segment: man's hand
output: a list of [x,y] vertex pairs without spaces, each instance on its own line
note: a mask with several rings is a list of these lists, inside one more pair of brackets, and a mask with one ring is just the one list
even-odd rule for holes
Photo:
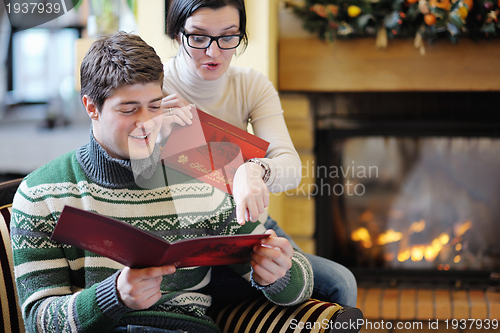
[[271,236],[262,240],[261,244],[254,246],[251,263],[253,270],[253,280],[261,286],[266,286],[271,284],[283,277],[292,266],[292,258],[294,251],[288,239],[281,237],[277,237],[273,230],[270,229],[265,232],[272,235]]
[[168,266],[146,268],[144,269],[132,269],[128,267],[124,268],[117,280],[117,284],[118,294],[123,303],[128,307],[134,310],[141,310],[146,309],[152,306],[161,298],[160,285],[163,275],[173,274],[176,270],[175,266],[167,265]]
[[247,221],[256,222],[260,214],[264,212],[265,208],[269,205],[269,190],[262,180],[263,170],[259,165],[252,163],[244,163],[236,171],[233,181],[233,195],[236,205],[236,212],[237,222],[242,225]]

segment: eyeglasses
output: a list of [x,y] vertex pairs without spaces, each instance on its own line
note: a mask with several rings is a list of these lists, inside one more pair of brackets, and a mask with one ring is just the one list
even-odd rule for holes
[[233,49],[238,47],[243,37],[243,34],[229,35],[219,36],[215,37],[207,35],[197,34],[187,34],[185,30],[181,27],[180,31],[186,38],[188,46],[192,48],[199,49],[208,49],[214,40],[220,49],[224,50]]

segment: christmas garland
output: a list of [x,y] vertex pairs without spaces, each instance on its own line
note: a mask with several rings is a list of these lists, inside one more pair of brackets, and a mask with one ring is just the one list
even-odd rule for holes
[[496,37],[500,29],[500,0],[296,0],[285,1],[285,6],[292,7],[295,14],[303,20],[305,30],[318,34],[319,38],[332,42],[338,38],[347,38],[357,36],[376,36],[376,45],[380,48],[386,47],[388,39],[399,37],[410,37],[415,38],[415,46],[419,48],[421,53],[425,53],[423,39],[432,42],[441,37],[446,37],[454,43],[458,42],[459,37],[466,36],[476,39],[486,37]]

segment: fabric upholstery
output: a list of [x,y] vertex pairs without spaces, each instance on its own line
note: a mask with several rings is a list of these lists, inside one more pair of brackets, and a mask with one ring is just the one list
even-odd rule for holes
[[215,307],[209,310],[209,313],[223,333],[239,333],[248,332],[254,333],[309,332],[313,333],[332,332],[358,332],[361,326],[352,324],[357,324],[363,317],[361,311],[356,308],[347,308],[335,303],[329,303],[313,299],[311,299],[302,304],[289,307],[275,305],[264,298],[253,299],[227,305]]
[[[276,305],[264,298],[260,298],[209,308],[209,314],[220,328],[222,332],[235,333],[243,332],[260,333],[292,332],[296,331],[316,333],[331,332],[333,327],[335,332],[357,332],[360,331],[351,324],[362,318],[362,312],[356,308],[349,308],[336,304],[311,299],[300,305],[289,307]],[[0,290],[0,332],[13,333],[25,333],[23,322],[17,298],[17,293],[14,282],[12,255],[9,233],[10,216],[12,199],[21,179],[0,183]],[[335,329],[335,327],[344,329]]]
[[11,246],[9,232],[11,205],[14,194],[21,180],[21,179],[0,183],[0,275],[0,307],[1,311],[0,322],[0,329],[7,333],[25,332],[21,313],[19,305],[17,301],[17,291],[15,287],[15,282]]

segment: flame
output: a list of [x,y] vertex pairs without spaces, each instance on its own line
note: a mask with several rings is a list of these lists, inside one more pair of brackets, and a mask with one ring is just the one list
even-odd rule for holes
[[392,252],[386,252],[385,254],[384,252],[384,257],[385,261],[388,261],[389,262],[394,260],[395,258],[395,254]]
[[363,227],[361,227],[353,232],[350,238],[354,241],[360,241],[365,248],[370,248],[372,245],[372,243],[370,235],[367,229]]
[[454,258],[454,262],[457,263],[459,263],[461,259],[461,256],[460,255],[456,255]]
[[448,243],[450,238],[448,234],[444,233],[442,233],[438,238],[442,245],[444,245]]
[[401,232],[397,232],[392,229],[390,229],[383,233],[378,237],[377,244],[382,245],[384,245],[390,243],[396,242],[402,239],[403,235]]
[[425,252],[424,256],[426,261],[429,262],[430,262],[434,261],[442,248],[442,246],[439,242],[435,242],[437,246],[433,245],[427,246]]
[[470,221],[468,221],[460,225],[456,226],[455,231],[456,236],[459,237],[461,236],[468,230],[472,227],[472,222]]
[[364,222],[368,222],[372,220],[373,220],[374,216],[373,212],[372,212],[368,210],[364,212],[359,216],[359,221]]
[[406,249],[398,253],[398,258],[397,256],[398,261],[403,262],[409,259],[411,254],[410,249]]
[[418,233],[424,230],[425,228],[425,220],[421,219],[422,220],[412,223],[409,229],[409,234]]
[[462,245],[463,244],[460,243],[456,244],[455,249],[457,252],[461,250],[462,249]]
[[423,245],[416,245],[418,246],[413,246],[411,250],[411,260],[414,261],[420,261],[423,259],[425,250],[425,246]]
[[420,261],[424,259],[428,262],[431,262],[435,260],[445,244],[449,243],[449,234],[443,233],[433,240],[430,245],[416,245],[409,248],[404,249],[399,252],[397,257],[398,261],[403,262],[407,260],[411,260],[416,262]]

